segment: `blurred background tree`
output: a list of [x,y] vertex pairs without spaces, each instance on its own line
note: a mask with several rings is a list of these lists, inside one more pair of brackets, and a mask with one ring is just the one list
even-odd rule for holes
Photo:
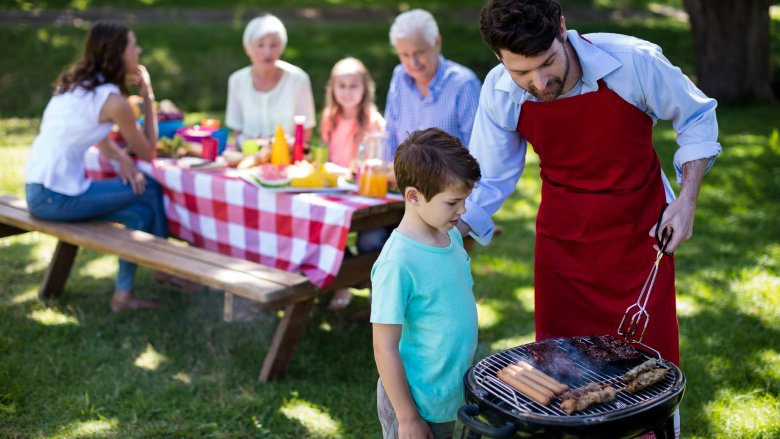
[[685,8],[689,14],[695,51],[695,62],[697,85],[708,95],[724,102],[732,102],[748,99],[757,99],[763,102],[770,102],[774,100],[771,84],[772,78],[770,63],[770,7],[774,2],[770,0],[684,0]]

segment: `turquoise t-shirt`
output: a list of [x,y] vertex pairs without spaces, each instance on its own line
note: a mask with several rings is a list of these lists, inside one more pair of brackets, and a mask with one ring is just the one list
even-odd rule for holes
[[402,328],[399,349],[412,395],[422,418],[430,422],[447,422],[457,419],[457,410],[464,402],[463,376],[472,362],[477,343],[477,310],[472,290],[473,284],[470,268],[470,260],[464,248],[460,234],[455,228],[449,232],[450,242],[449,247],[439,248],[421,244],[395,230],[390,236],[372,270],[371,323],[400,324]]

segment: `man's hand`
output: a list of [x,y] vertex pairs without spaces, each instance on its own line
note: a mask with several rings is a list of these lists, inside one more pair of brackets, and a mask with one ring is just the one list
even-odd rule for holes
[[[665,249],[665,253],[673,253],[681,243],[691,237],[697,201],[702,179],[709,159],[706,158],[684,163],[682,167],[683,172],[680,196],[668,206],[660,223],[662,232],[665,228],[668,232],[673,231],[673,235]],[[655,238],[657,225],[654,225],[648,233]],[[653,245],[656,251],[660,251],[657,245]]]
[[[665,253],[673,253],[680,243],[690,238],[692,234],[696,202],[678,198],[669,205],[665,211],[661,223],[661,230],[673,231],[673,235],[666,246]],[[656,224],[650,229],[650,236],[656,237]],[[657,244],[653,246],[656,251],[660,251]],[[659,232],[659,237],[663,234]]]

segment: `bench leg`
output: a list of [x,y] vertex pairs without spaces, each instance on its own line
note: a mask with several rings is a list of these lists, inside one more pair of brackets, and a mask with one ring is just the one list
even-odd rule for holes
[[58,241],[51,261],[40,286],[38,296],[41,301],[45,301],[58,297],[62,294],[65,283],[68,277],[78,250],[78,246]]
[[234,317],[233,310],[234,295],[231,293],[225,292],[224,295],[223,319],[226,322],[232,322]]
[[270,347],[266,355],[260,374],[259,378],[261,382],[266,382],[273,379],[282,377],[286,372],[294,350],[301,336],[313,305],[314,299],[310,299],[291,304],[285,307],[284,316],[278,325]]
[[20,234],[27,233],[27,231],[22,229],[17,228],[9,225],[4,224],[0,224],[0,238],[17,235]]

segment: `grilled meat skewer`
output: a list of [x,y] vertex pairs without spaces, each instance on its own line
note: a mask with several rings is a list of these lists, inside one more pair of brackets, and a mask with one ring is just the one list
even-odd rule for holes
[[607,386],[600,389],[589,392],[582,395],[570,398],[563,401],[560,405],[561,409],[568,414],[572,414],[576,411],[584,410],[592,404],[612,401],[618,393],[617,389],[611,386]]
[[631,393],[637,392],[643,389],[664,379],[667,375],[668,369],[664,368],[659,368],[644,372],[637,376],[634,380],[627,384],[624,390]]
[[652,358],[635,367],[624,374],[622,378],[623,382],[628,383],[632,381],[636,378],[641,374],[655,368],[657,361],[656,359]]
[[559,397],[562,401],[569,399],[578,398],[586,394],[600,390],[603,388],[608,386],[610,384],[603,384],[595,382],[590,382],[584,386],[578,388],[572,389],[562,393]]

